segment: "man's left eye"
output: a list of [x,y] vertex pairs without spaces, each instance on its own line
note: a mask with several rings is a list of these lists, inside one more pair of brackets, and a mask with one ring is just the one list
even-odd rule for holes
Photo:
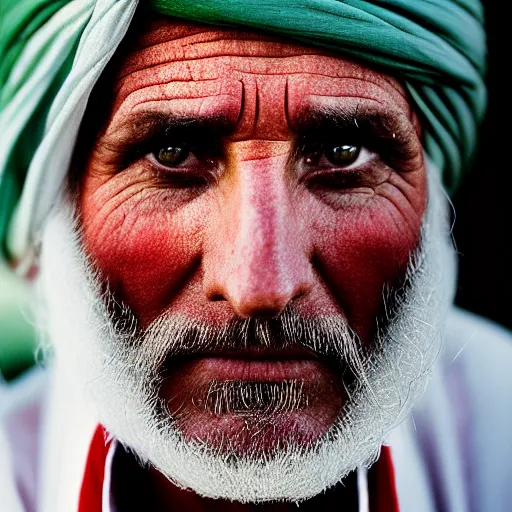
[[361,151],[361,145],[350,144],[340,145],[335,145],[331,144],[325,148],[324,152],[325,156],[329,162],[335,165],[340,166],[346,166],[350,165],[356,161]]
[[302,151],[305,158],[305,162],[307,166],[311,166],[323,168],[346,168],[350,167],[354,164],[363,164],[372,157],[372,153],[360,143],[354,142],[344,143],[330,142],[328,143],[320,143],[306,144],[302,146]]

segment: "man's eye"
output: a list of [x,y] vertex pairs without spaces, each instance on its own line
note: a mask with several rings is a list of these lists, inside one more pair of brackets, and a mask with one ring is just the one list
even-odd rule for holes
[[361,146],[348,144],[349,145],[330,145],[325,148],[324,152],[325,156],[329,162],[337,166],[346,166],[350,165],[356,161],[361,151]]
[[355,141],[347,143],[343,141],[342,143],[335,141],[333,142],[314,142],[310,144],[304,144],[301,149],[302,152],[305,156],[305,163],[309,166],[324,168],[346,168],[352,166],[355,162],[358,165],[366,162],[371,154],[363,145]]
[[156,175],[163,185],[173,188],[194,188],[207,186],[210,181],[215,171],[215,161],[208,151],[190,144],[181,142],[173,143],[168,141],[153,145],[153,150],[146,154],[146,158],[151,162],[156,169]]
[[330,138],[325,141],[314,141],[301,146],[301,150],[305,156],[302,176],[310,189],[321,190],[331,190],[340,191],[369,186],[372,177],[378,166],[371,166],[372,172],[368,172],[368,163],[378,160],[378,155],[358,141],[358,137],[346,136],[342,134],[334,139]]
[[156,161],[163,166],[168,167],[175,167],[183,162],[190,155],[190,150],[183,146],[174,145],[170,145],[159,149],[158,151],[153,152]]

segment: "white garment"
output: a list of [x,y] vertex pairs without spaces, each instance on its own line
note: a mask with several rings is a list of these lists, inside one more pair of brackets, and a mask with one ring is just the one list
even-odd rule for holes
[[[408,419],[391,433],[389,439],[395,472],[397,493],[401,512],[508,512],[512,510],[512,335],[491,323],[455,308],[449,315],[444,334],[444,348],[437,361],[433,377],[424,396]],[[57,363],[51,371],[33,370],[13,385],[0,387],[0,512],[70,512],[76,510],[87,453],[96,423],[76,397],[72,379]]]

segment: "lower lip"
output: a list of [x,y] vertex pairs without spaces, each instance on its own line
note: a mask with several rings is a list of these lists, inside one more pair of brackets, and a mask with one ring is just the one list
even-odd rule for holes
[[266,360],[262,359],[243,359],[216,357],[205,357],[191,360],[187,365],[189,371],[192,370],[212,379],[219,380],[225,380],[268,381],[275,381],[295,379],[314,379],[319,373],[323,373],[325,369],[318,361],[310,359]]
[[[161,396],[167,402],[169,413],[176,418],[180,429],[186,439],[207,439],[214,445],[218,442],[221,447],[227,438],[244,453],[249,449],[255,449],[254,440],[254,432],[258,431],[257,449],[265,448],[271,450],[292,432],[294,442],[305,445],[316,442],[332,425],[338,415],[345,401],[345,395],[338,383],[340,378],[337,371],[320,359],[274,359],[222,357],[205,356],[185,359],[175,358],[172,366],[168,366],[162,383]],[[269,382],[300,381],[308,405],[293,411],[275,415],[271,421],[263,416],[254,416],[253,420],[259,418],[264,422],[259,426],[251,420],[248,429],[247,417],[242,417],[235,413],[215,414],[203,407],[211,385],[214,381],[221,382],[235,381],[244,382]],[[257,430],[267,425],[262,431]]]

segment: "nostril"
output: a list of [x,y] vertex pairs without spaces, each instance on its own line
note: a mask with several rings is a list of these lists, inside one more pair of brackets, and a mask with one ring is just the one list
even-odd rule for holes
[[208,301],[215,302],[228,300],[226,296],[221,287],[215,285],[213,286],[206,286],[204,290],[205,295]]
[[208,296],[208,300],[212,302],[222,301],[227,300],[221,293],[213,293]]

